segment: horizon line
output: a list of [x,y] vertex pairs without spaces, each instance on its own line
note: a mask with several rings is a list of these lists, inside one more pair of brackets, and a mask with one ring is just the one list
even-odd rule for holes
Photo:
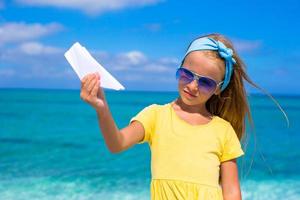
[[[0,87],[0,90],[49,90],[74,91],[80,91],[80,88],[46,88],[22,87],[24,88],[18,87]],[[148,89],[143,90],[137,89],[139,90],[134,89],[120,90],[116,90],[104,88],[104,91],[107,92],[151,92],[164,93],[162,92],[174,93],[179,92],[176,90],[146,90]],[[290,96],[296,97],[300,97],[300,94],[296,93],[270,93],[271,95],[278,96],[287,96],[292,97]],[[264,96],[267,94],[256,92],[247,92],[247,95]]]

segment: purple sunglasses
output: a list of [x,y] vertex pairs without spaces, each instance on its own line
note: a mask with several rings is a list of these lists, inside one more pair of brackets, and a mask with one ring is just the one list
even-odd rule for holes
[[178,79],[184,83],[184,84],[188,84],[192,82],[193,80],[197,80],[198,85],[198,89],[203,92],[208,93],[214,92],[219,85],[223,83],[223,81],[222,81],[218,83],[213,79],[209,77],[199,75],[196,73],[191,71],[184,67],[179,67],[176,72],[176,79]]

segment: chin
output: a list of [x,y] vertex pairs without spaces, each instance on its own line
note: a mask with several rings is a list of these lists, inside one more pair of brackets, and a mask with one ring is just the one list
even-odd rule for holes
[[192,106],[196,105],[205,104],[208,99],[202,96],[202,97],[199,96],[194,98],[188,97],[187,96],[182,90],[180,93],[180,97],[184,104]]
[[188,105],[192,106],[201,104],[203,102],[196,101],[192,101],[188,99],[182,98],[182,101],[187,105]]
[[194,98],[188,98],[184,96],[186,94],[182,94],[181,92],[180,97],[184,104],[185,103],[187,105],[192,105],[190,106],[195,105],[202,103],[200,102],[202,101],[198,101],[200,100],[196,98],[192,99]]

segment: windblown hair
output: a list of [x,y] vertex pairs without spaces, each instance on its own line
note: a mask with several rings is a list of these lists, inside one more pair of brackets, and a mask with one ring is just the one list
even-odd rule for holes
[[[249,105],[246,91],[244,85],[244,80],[256,88],[261,90],[274,100],[274,101],[284,114],[286,117],[286,115],[280,106],[270,94],[269,94],[252,81],[246,73],[246,67],[234,48],[232,42],[224,36],[220,34],[215,33],[202,36],[199,38],[205,37],[209,37],[221,42],[224,43],[227,48],[231,48],[233,51],[233,57],[236,61],[236,64],[233,65],[233,72],[229,83],[227,87],[218,95],[213,95],[206,103],[206,107],[211,114],[219,116],[224,119],[230,122],[234,129],[239,139],[242,140],[246,135],[245,131],[246,127],[246,118],[247,116],[251,126],[254,129],[254,125]],[[205,53],[219,61],[223,62],[225,68],[225,63],[223,59],[219,56],[217,51],[205,51]]]
[[[239,56],[234,47],[231,41],[223,35],[216,33],[200,36],[199,38],[208,37],[212,38],[223,43],[227,48],[231,48],[233,52],[233,57],[236,62],[233,66],[233,71],[229,83],[225,89],[217,95],[213,95],[207,100],[206,105],[207,110],[212,114],[220,117],[226,120],[231,123],[239,140],[243,140],[243,142],[245,149],[248,144],[248,133],[246,133],[246,117],[247,117],[253,131],[254,129],[254,125],[248,100],[246,91],[244,85],[244,80],[254,87],[260,90],[271,98],[283,113],[289,127],[289,122],[288,118],[286,114],[277,101],[266,91],[253,82],[249,77],[246,72],[246,66]],[[204,50],[203,53],[218,63],[224,66],[224,73],[225,71],[225,63],[224,59],[220,57],[217,51]],[[254,158],[252,155],[252,159],[248,173],[250,172],[251,166]],[[256,140],[254,140],[254,149],[256,149]],[[256,139],[256,135],[254,130],[253,132]],[[184,62],[184,58],[181,64],[181,66]],[[221,181],[221,175],[218,180]],[[243,173],[243,167],[242,169],[242,175]]]

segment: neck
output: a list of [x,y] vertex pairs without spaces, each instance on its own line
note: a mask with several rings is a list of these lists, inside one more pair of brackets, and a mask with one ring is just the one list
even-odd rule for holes
[[182,110],[186,112],[193,113],[197,113],[203,116],[212,116],[211,112],[210,114],[209,112],[206,108],[205,103],[203,104],[189,105],[183,102],[181,98],[182,97],[178,97],[175,101],[174,103],[180,107],[181,109]]

